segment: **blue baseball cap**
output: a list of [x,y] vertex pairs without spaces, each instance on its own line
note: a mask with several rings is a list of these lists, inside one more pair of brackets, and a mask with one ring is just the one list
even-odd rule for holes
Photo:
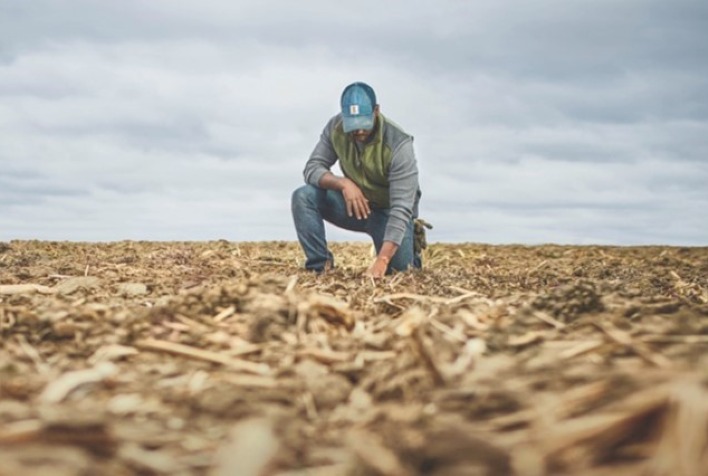
[[374,115],[374,111],[376,104],[376,96],[372,88],[368,85],[362,82],[355,82],[346,87],[343,92],[341,98],[341,106],[343,122],[343,131],[347,133],[357,130],[369,130],[373,129],[375,120]]

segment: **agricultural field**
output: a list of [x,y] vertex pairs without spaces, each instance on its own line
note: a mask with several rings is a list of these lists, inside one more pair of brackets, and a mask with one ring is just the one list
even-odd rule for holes
[[93,243],[14,241],[0,244],[0,476],[149,475],[539,475],[707,475],[708,464],[708,247],[529,246],[431,243],[424,251],[424,271],[395,274],[377,282],[361,276],[372,259],[370,244],[333,242],[337,268],[319,276],[302,270],[302,254],[296,242],[135,242]]

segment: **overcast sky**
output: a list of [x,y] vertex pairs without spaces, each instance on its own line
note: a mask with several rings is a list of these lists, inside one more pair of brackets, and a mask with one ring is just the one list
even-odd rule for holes
[[[330,1],[124,0],[113,2],[81,0],[0,0],[0,240],[23,239],[87,241],[146,240],[296,240],[290,212],[290,194],[303,183],[302,170],[327,120],[338,111],[340,91],[351,81],[366,81],[376,90],[382,112],[414,136],[422,189],[421,216],[434,225],[427,238],[432,242],[708,245],[708,3],[704,0],[544,0]],[[367,237],[328,228],[331,240],[359,240]]]

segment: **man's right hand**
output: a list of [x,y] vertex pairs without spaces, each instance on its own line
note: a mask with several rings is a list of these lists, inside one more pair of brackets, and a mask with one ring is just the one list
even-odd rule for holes
[[347,213],[349,217],[355,216],[358,219],[368,218],[371,212],[368,200],[364,195],[358,185],[350,179],[345,177],[336,176],[330,172],[326,172],[319,180],[319,186],[326,189],[337,190],[341,191],[347,207]]
[[358,219],[367,219],[371,212],[368,199],[364,195],[360,188],[351,180],[345,177],[340,178],[341,190],[346,204],[348,216],[354,216]]

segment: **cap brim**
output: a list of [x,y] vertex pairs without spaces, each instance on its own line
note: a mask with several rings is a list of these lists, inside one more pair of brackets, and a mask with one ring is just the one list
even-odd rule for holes
[[366,115],[343,117],[343,129],[345,133],[347,133],[358,130],[369,130],[373,129],[374,125],[374,114],[366,116]]

